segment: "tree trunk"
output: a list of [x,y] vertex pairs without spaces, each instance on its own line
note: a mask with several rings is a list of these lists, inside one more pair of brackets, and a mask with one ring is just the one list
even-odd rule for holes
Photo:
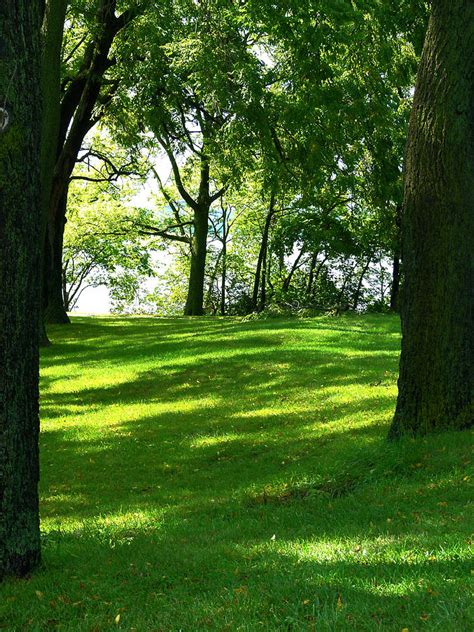
[[312,255],[310,265],[310,269],[308,278],[308,282],[306,290],[307,299],[309,300],[311,299],[313,286],[318,257],[319,253],[317,252]]
[[226,299],[227,267],[227,243],[228,233],[224,218],[224,233],[223,237],[222,258],[221,290],[221,299],[220,312],[223,317],[226,313]]
[[390,310],[394,312],[398,312],[399,308],[400,281],[401,262],[399,254],[396,253],[393,258],[392,271],[392,281],[390,297]]
[[358,287],[357,285],[356,291],[354,295],[353,303],[352,307],[353,311],[356,311],[359,303],[362,287],[363,281],[368,270],[372,260],[372,256],[370,256],[367,261],[365,265],[359,278]]
[[272,272],[273,262],[275,258],[274,256],[275,254],[272,247],[271,248],[272,244],[270,243],[267,249],[266,258],[266,275],[265,279],[268,290],[265,297],[266,303],[273,300],[274,294],[274,284],[272,278]]
[[338,295],[336,302],[336,309],[338,314],[345,311],[344,307],[348,308],[348,306],[343,306],[342,301],[347,285],[352,277],[356,266],[353,266],[343,280],[343,283]]
[[71,306],[73,298],[73,295],[70,296],[68,289],[67,280],[67,265],[63,267],[61,272],[62,274],[62,290],[63,302],[66,312],[71,310]]
[[398,401],[390,437],[395,438],[403,434],[418,435],[445,429],[463,429],[473,425],[474,415],[472,400],[474,385],[474,272],[473,267],[474,235],[474,3],[470,0],[433,0],[433,7],[420,66],[410,127],[405,175],[405,193],[402,226],[403,233],[402,254],[404,281],[401,311],[403,332]]
[[209,225],[209,216],[211,203],[210,188],[210,168],[208,160],[203,153],[201,161],[200,183],[198,200],[195,208],[193,221],[194,225],[194,232],[191,247],[191,264],[187,298],[184,315],[195,316],[203,315],[204,289],[207,252],[207,245]]
[[263,255],[261,275],[261,279],[260,300],[257,305],[257,311],[260,312],[264,311],[267,303],[267,269],[268,247],[268,235],[267,233],[266,242],[266,246],[264,250]]
[[293,276],[296,271],[305,252],[305,243],[303,245],[300,252],[294,262],[291,268],[289,273],[285,279],[283,283],[282,289],[284,293],[287,293],[289,290]]
[[63,248],[64,230],[66,223],[67,191],[62,199],[62,203],[54,222],[50,222],[48,226],[47,237],[47,241],[45,246],[44,259],[43,299],[44,305],[44,319],[46,323],[55,324],[69,324],[70,320],[67,314],[64,302],[62,270],[63,270]]
[[38,449],[39,422],[38,411],[38,342],[40,303],[40,237],[41,215],[40,147],[41,109],[40,84],[40,35],[42,2],[38,0],[16,0],[0,3],[0,336],[0,579],[7,575],[25,575],[38,563],[40,558],[40,541],[38,503],[39,458]]
[[[97,12],[97,33],[86,48],[82,65],[76,77],[70,82],[62,100],[58,120],[50,123],[58,126],[57,147],[48,203],[48,226],[46,246],[52,253],[44,258],[49,258],[50,266],[44,268],[44,277],[49,287],[45,291],[46,308],[45,315],[48,322],[63,323],[70,323],[63,304],[58,279],[62,264],[58,266],[58,262],[62,259],[62,247],[66,213],[69,182],[85,137],[101,117],[93,111],[98,103],[106,72],[115,62],[108,57],[116,35],[140,12],[139,4],[116,17],[116,0],[100,0]],[[52,0],[52,4],[58,2],[58,8],[63,0]],[[103,101],[108,102],[105,94]]]
[[259,307],[259,303],[260,285],[262,277],[265,275],[265,267],[271,223],[275,212],[275,196],[273,192],[270,201],[270,206],[267,215],[265,219],[265,223],[261,241],[254,281],[254,285],[252,299],[252,307],[255,312]]
[[[67,4],[67,0],[46,0],[42,30],[41,84],[42,92],[42,122],[41,145],[41,170],[42,206],[41,243],[46,245],[46,234],[48,219],[48,212],[54,168],[58,151],[58,143],[60,120],[61,51]],[[40,322],[40,346],[46,346],[50,344],[47,335],[43,317]],[[41,270],[45,271],[45,250],[43,246],[42,253]],[[42,299],[43,305],[48,304],[45,295]]]
[[[205,308],[210,307],[214,315],[218,309],[213,303],[212,298],[212,294],[217,281],[218,274],[220,263],[222,256],[222,251],[220,251],[218,255],[210,278],[208,284],[207,295],[205,301]],[[220,298],[217,303],[220,305]]]
[[390,310],[396,312],[399,310],[399,300],[401,272],[400,250],[401,246],[401,212],[402,210],[400,205],[398,205],[396,211],[396,241],[394,251],[392,274],[392,280],[390,300]]
[[317,292],[317,285],[320,274],[328,258],[326,254],[322,260],[317,267],[315,272],[312,287],[312,293],[311,297],[314,302],[315,307],[316,306]]
[[204,311],[203,304],[204,292],[205,272],[207,253],[208,225],[209,219],[209,207],[205,205],[194,211],[194,233],[191,246],[191,264],[187,298],[184,315],[195,316],[203,315]]

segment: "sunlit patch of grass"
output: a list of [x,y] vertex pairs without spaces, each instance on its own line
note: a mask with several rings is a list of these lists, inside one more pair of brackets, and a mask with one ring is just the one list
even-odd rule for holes
[[189,443],[190,448],[199,448],[213,446],[226,445],[234,441],[238,441],[241,439],[241,435],[234,433],[227,433],[223,434],[205,435],[201,435],[195,436]]
[[237,319],[74,318],[72,326],[52,328],[53,346],[42,354],[42,523],[44,563],[28,580],[4,582],[0,589],[0,625],[10,630],[278,630],[439,630],[456,632],[474,629],[471,605],[472,447],[469,433],[451,433],[390,446],[385,440],[395,401],[399,340],[398,319],[390,316],[353,316],[349,317],[241,322]]

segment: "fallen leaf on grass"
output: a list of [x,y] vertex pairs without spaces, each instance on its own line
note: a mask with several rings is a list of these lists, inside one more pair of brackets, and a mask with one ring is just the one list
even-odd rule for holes
[[248,591],[247,585],[246,587],[245,585],[234,589],[234,593],[237,594],[246,594]]

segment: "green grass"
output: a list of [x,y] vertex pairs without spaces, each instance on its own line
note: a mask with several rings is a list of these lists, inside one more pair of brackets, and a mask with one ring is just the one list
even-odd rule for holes
[[9,630],[132,630],[143,631],[248,630],[302,630],[473,631],[474,625],[471,596],[472,444],[469,433],[452,433],[389,446],[385,439],[395,402],[399,341],[399,320],[389,315],[298,320],[177,319],[75,318],[71,327],[52,328],[54,346],[42,353],[42,506],[43,566],[26,580],[5,582],[0,588],[0,625]]

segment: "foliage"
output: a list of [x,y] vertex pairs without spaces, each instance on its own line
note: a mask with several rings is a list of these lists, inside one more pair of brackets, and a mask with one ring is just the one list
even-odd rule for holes
[[[303,273],[311,276],[311,260],[323,265],[322,276],[337,278],[339,264],[363,270],[369,256],[393,257],[399,249],[395,210],[401,199],[401,164],[413,83],[426,17],[426,5],[422,2],[409,2],[410,20],[390,2],[383,8],[374,0],[363,2],[287,1],[284,11],[275,13],[271,2],[209,2],[195,3],[172,0],[150,7],[130,27],[118,50],[120,60],[128,65],[106,119],[124,145],[145,149],[155,156],[158,146],[171,164],[173,183],[164,183],[155,171],[162,192],[161,215],[154,231],[161,237],[182,243],[175,252],[193,254],[194,219],[192,211],[204,198],[203,164],[211,171],[211,217],[220,210],[212,205],[225,193],[239,216],[242,212],[242,200],[247,193],[257,205],[253,211],[245,201],[246,213],[229,239],[238,249],[236,236],[246,220],[255,231],[255,217],[264,213],[272,193],[292,212],[273,220],[267,258],[269,291],[267,300],[287,302],[288,290],[299,295],[295,303],[313,305],[315,301],[295,286]],[[209,224],[208,308],[214,311],[225,257],[212,248],[213,234]],[[227,304],[231,311],[253,293],[247,271],[230,268]],[[335,289],[333,299],[318,302],[324,308],[333,308],[338,301],[346,304],[363,303],[364,285],[359,293],[356,279],[348,280],[353,293],[346,292],[344,281]],[[257,229],[247,243],[257,258],[262,232]],[[298,250],[300,254],[296,270],[291,270]]]
[[[108,286],[113,304],[117,306],[132,303],[142,283],[154,273],[152,262],[153,245],[135,229],[136,224],[143,220],[145,214],[143,210],[132,206],[133,191],[124,186],[117,186],[112,184],[94,183],[77,179],[71,184],[69,196],[69,219],[66,227],[64,241],[63,272],[65,300],[66,306],[70,309],[76,305],[83,291],[89,287]],[[76,177],[84,176],[84,170]]]

